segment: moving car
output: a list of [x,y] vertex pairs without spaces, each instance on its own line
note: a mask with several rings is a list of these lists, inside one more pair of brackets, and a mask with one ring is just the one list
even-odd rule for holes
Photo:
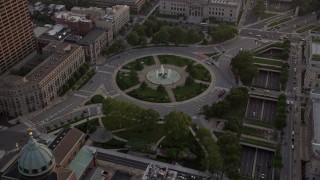
[[226,90],[224,89],[220,91],[218,95],[219,98],[223,96],[226,92]]

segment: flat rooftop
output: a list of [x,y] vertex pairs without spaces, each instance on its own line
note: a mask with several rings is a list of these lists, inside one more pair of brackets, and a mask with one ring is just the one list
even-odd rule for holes
[[79,40],[79,44],[82,45],[89,45],[91,44],[99,37],[104,33],[106,32],[106,30],[97,28],[96,28],[92,30],[86,35],[86,36]]

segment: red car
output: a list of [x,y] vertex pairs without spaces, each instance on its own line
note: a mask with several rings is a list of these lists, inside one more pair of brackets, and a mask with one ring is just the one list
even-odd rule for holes
[[224,89],[220,91],[218,95],[219,98],[223,96],[226,92],[226,90]]

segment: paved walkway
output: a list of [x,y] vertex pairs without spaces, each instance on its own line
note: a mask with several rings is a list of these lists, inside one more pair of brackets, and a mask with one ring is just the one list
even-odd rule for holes
[[140,84],[133,86],[125,90],[123,90],[124,93],[128,93],[134,90],[139,88],[140,86]]
[[175,96],[172,89],[173,88],[165,87],[167,93],[171,101],[172,102],[176,102]]
[[210,82],[199,80],[193,80],[197,83],[200,83],[208,85],[210,85]]
[[149,164],[154,164],[159,165],[164,167],[168,167],[169,169],[174,170],[185,173],[196,175],[197,176],[208,177],[212,176],[210,172],[204,172],[197,170],[184,167],[183,167],[179,165],[175,165],[161,162],[145,158],[133,156],[131,155],[113,151],[112,150],[104,149],[98,147],[94,147],[97,149],[97,152],[103,153],[119,157],[129,159],[127,160],[132,160],[142,162]]

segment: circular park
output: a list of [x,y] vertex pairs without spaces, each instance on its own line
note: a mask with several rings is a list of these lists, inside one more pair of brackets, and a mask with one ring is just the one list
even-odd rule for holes
[[154,55],[152,56],[148,56],[133,60],[122,66],[118,71],[116,75],[116,82],[119,89],[129,96],[143,101],[159,103],[166,103],[181,102],[195,97],[203,93],[210,85],[213,81],[213,74],[200,62],[184,57],[172,55]]

